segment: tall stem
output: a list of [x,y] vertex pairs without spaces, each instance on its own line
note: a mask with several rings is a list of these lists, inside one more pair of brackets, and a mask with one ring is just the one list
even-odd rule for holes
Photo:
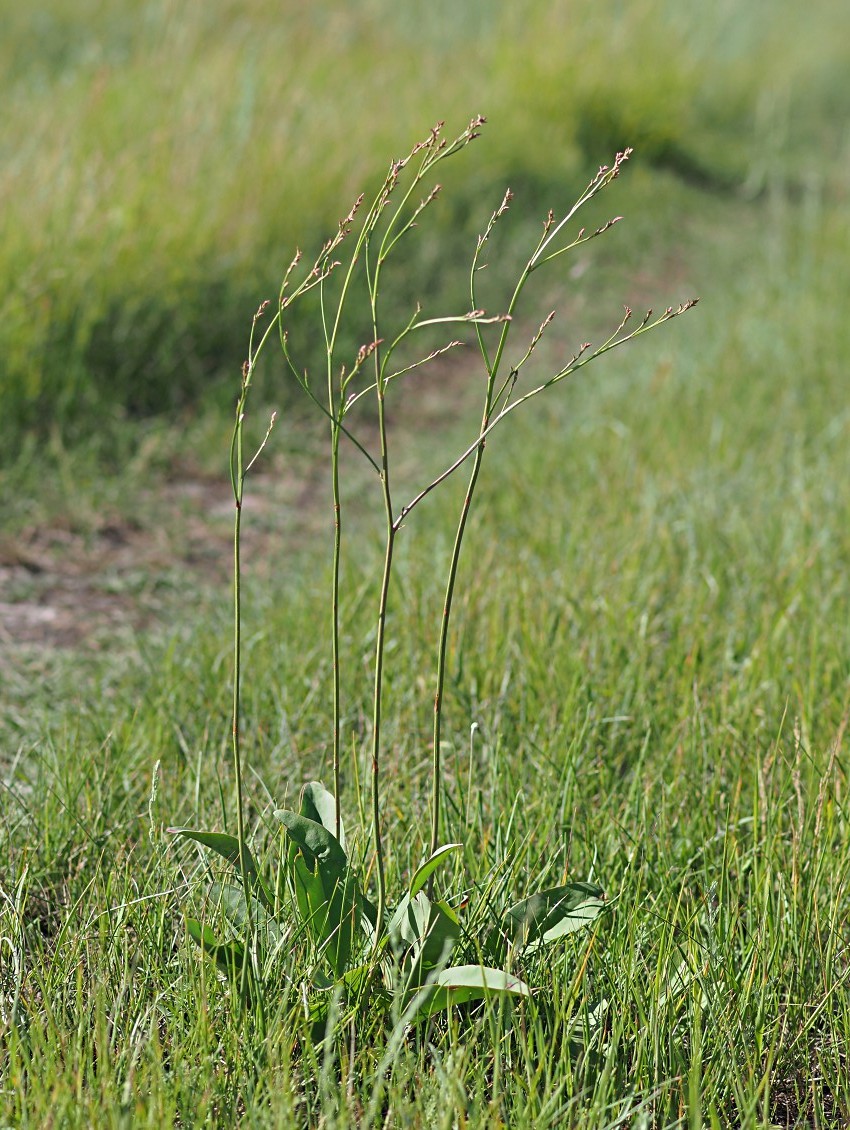
[[386,621],[396,528],[394,521],[390,476],[389,451],[385,405],[386,382],[381,357],[378,311],[379,283],[383,261],[383,249],[378,255],[373,272],[370,268],[368,239],[366,245],[366,271],[369,288],[374,348],[373,353],[380,447],[380,475],[386,524],[385,556],[379,601],[375,651],[372,742],[371,787],[371,798],[378,887],[378,900],[375,931],[375,954],[380,946],[387,901],[385,871],[380,816],[380,753],[383,688],[383,669]]
[[240,999],[244,1002],[247,997],[249,966],[254,946],[253,917],[251,903],[251,876],[245,832],[240,723],[241,659],[241,520],[245,473],[243,449],[243,416],[248,380],[247,374],[243,382],[243,390],[237,410],[231,466],[235,506],[233,548],[234,584],[232,727],[232,750],[235,781],[237,836],[241,877],[245,895],[247,935],[240,979]]
[[[380,817],[380,751],[386,618],[396,529],[394,525],[390,479],[385,407],[385,387],[376,351],[376,380],[381,456],[381,481],[387,527],[384,564],[379,601],[375,655],[371,782],[372,812],[378,883],[378,901],[375,937],[377,947],[381,937],[386,906],[386,887]],[[375,339],[377,342],[377,325],[375,324]]]
[[240,978],[240,1001],[247,1002],[249,967],[253,963],[257,987],[256,1000],[261,1033],[265,1033],[265,1010],[259,979],[260,968],[257,960],[251,885],[252,873],[245,831],[243,781],[240,726],[241,704],[240,700],[241,688],[241,524],[245,478],[267,443],[275,420],[273,413],[266,435],[246,466],[243,442],[245,408],[250,388],[254,363],[277,322],[276,317],[265,331],[258,346],[254,348],[254,335],[257,322],[269,303],[263,303],[255,315],[250,334],[248,358],[243,369],[241,389],[231,443],[229,468],[235,507],[233,534],[233,674],[231,730],[236,802],[236,814],[239,866],[245,898],[246,918],[246,943]]
[[[331,631],[333,697],[332,756],[333,791],[335,802],[335,835],[337,840],[341,841],[341,752],[340,748],[341,706],[339,642],[339,603],[342,524],[339,473],[339,458],[340,438],[343,427],[341,421],[344,411],[344,386],[341,386],[338,400],[334,390],[334,354],[340,322],[358,257],[358,252],[365,235],[361,234],[350,259],[337,305],[333,326],[329,331],[325,310],[325,285],[320,285],[321,308],[327,358],[327,410],[330,421],[334,534],[332,570]],[[355,211],[359,206],[361,197],[355,205]]]
[[328,405],[330,414],[333,512],[334,516],[334,534],[332,567],[331,636],[333,694],[332,755],[333,790],[335,801],[335,834],[337,841],[341,840],[341,796],[340,713],[341,709],[339,655],[339,601],[341,538],[342,533],[339,470],[340,425],[337,420],[333,386],[333,344],[328,344]]
[[332,477],[334,520],[334,534],[332,580],[332,657],[333,679],[333,786],[335,801],[335,834],[337,841],[341,839],[340,715],[339,620],[340,549],[342,530],[339,479],[339,427],[332,424],[332,456],[333,468]]
[[[441,756],[441,728],[443,697],[445,680],[448,634],[455,586],[463,538],[472,500],[482,463],[486,440],[482,438],[477,449],[458,523],[450,563],[439,637],[434,712],[432,774],[432,802],[431,855],[438,849],[440,834],[441,780],[442,771]],[[489,397],[481,424],[481,432],[485,431],[489,422]]]
[[[482,465],[493,405],[495,386],[510,329],[511,319],[530,271],[529,263],[524,270],[514,291],[507,311],[508,317],[503,323],[494,357],[491,363],[480,325],[475,325],[479,349],[488,374],[483,413],[471,473],[458,522],[449,568],[438,645],[432,755],[432,798],[431,855],[439,847],[442,773],[441,730],[448,636],[457,574],[464,535],[473,497]],[[470,275],[470,293],[472,308],[476,309],[475,274],[483,240],[479,244]],[[506,194],[502,209],[493,216],[488,232],[507,206],[510,196]],[[429,895],[434,888],[429,880]]]
[[[234,557],[234,570],[233,677],[232,710],[232,749],[236,789],[236,804],[237,836],[240,852],[240,865],[244,881],[248,873],[244,848],[245,843],[241,753],[240,718],[241,650],[241,561],[240,556],[242,499],[240,481],[240,490],[235,500],[234,535],[233,543]],[[241,449],[241,436],[238,444]]]
[[386,886],[380,815],[380,745],[381,735],[383,662],[385,646],[385,628],[395,535],[390,522],[388,528],[378,613],[375,665],[371,773],[371,801],[377,871],[378,891],[377,917],[375,929],[376,948],[381,938],[386,908]]

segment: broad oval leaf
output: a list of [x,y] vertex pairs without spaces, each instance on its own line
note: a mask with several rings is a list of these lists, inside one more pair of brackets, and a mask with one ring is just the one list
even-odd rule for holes
[[[306,783],[301,791],[300,806],[300,814],[305,817],[323,826],[335,836],[336,824],[337,802],[333,794],[327,790],[321,782],[314,781]],[[343,850],[347,852],[345,832],[343,823],[340,817],[340,828],[339,843]]]
[[459,843],[454,843],[441,846],[424,862],[417,869],[410,881],[409,894],[411,899],[415,898],[425,885],[432,873],[447,857],[457,851],[462,849],[463,845]]
[[438,973],[433,981],[436,986],[455,990],[468,989],[479,989],[489,992],[504,992],[531,998],[532,992],[528,985],[520,979],[502,970],[478,965],[465,965],[445,969]]
[[336,975],[341,977],[347,968],[361,930],[361,921],[366,910],[355,872],[349,868],[345,853],[333,834],[324,825],[289,810],[278,810],[274,815],[283,824],[289,839],[288,863],[290,876],[301,916]]
[[198,920],[187,917],[186,921],[187,931],[194,942],[199,946],[213,949],[222,944],[209,927],[205,924],[201,924]]
[[305,856],[308,863],[312,863],[311,856],[319,860],[325,865],[336,869],[340,874],[347,869],[347,857],[339,842],[330,830],[321,823],[289,810],[276,810],[274,815],[284,826],[290,838],[300,847],[306,850]]
[[459,1004],[488,999],[494,996],[512,996],[531,997],[531,990],[526,983],[502,970],[476,965],[466,965],[443,970],[436,974],[432,983],[418,994],[415,1000],[419,1002],[415,1012],[414,1023]]
[[[170,828],[169,832],[194,841],[216,852],[238,870],[240,866],[239,842],[236,837],[225,833],[209,832],[184,828]],[[245,844],[245,857],[247,876],[252,889],[267,910],[273,911],[274,907],[273,899],[260,874],[250,848]]]
[[414,936],[410,933],[408,925],[408,917],[411,899],[406,893],[401,900],[386,925],[386,931],[391,944],[396,947],[405,942],[409,944],[414,940]]
[[[212,904],[220,907],[224,915],[237,932],[245,932],[248,925],[248,905],[244,891],[241,886],[215,883],[210,886],[209,897]],[[262,942],[275,948],[279,947],[283,938],[282,932],[278,923],[256,898],[251,897],[250,908],[253,927]]]
[[[225,833],[209,832],[184,828],[170,828],[169,832],[197,842],[215,851],[232,865],[238,866],[240,861],[239,842],[236,837]],[[245,852],[249,871],[256,873],[256,865],[249,848],[246,845]]]
[[407,895],[402,899],[387,928],[391,944],[395,950],[405,972],[405,981],[408,986],[418,987],[424,984],[436,968],[443,966],[449,959],[461,932],[455,916],[443,904],[431,902],[422,891],[412,901]]
[[245,958],[245,950],[243,945],[236,941],[223,942],[219,940],[208,926],[192,918],[186,918],[187,931],[192,939],[202,950],[206,955],[213,959],[220,970],[232,979],[240,972]]
[[597,886],[583,882],[577,882],[541,891],[517,903],[506,911],[503,920],[504,928],[514,942],[530,952],[539,947],[552,942],[592,923],[605,907],[605,892]]

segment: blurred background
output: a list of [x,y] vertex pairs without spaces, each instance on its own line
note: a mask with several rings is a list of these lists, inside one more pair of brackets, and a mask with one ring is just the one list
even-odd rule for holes
[[[473,240],[508,184],[517,192],[516,215],[536,227],[548,207],[566,206],[598,166],[627,144],[636,148],[627,191],[613,207],[630,213],[629,231],[606,256],[663,277],[665,255],[678,244],[681,268],[668,302],[701,292],[704,319],[718,318],[717,292],[732,292],[749,262],[766,290],[777,283],[776,271],[817,270],[817,256],[845,240],[850,154],[850,8],[837,0],[722,0],[710,5],[667,0],[563,0],[522,4],[445,0],[415,6],[374,0],[359,3],[215,0],[189,5],[170,0],[46,0],[31,9],[3,1],[0,46],[0,370],[2,457],[7,466],[51,434],[65,445],[109,434],[119,421],[189,409],[238,374],[252,312],[276,288],[296,244],[309,253],[389,164],[440,118],[453,136],[476,113],[486,114],[489,124],[474,153],[452,167],[446,193],[409,265],[417,297],[459,293]],[[795,295],[795,318],[811,327],[846,288],[834,284],[824,294]],[[727,244],[711,256],[704,240]]]

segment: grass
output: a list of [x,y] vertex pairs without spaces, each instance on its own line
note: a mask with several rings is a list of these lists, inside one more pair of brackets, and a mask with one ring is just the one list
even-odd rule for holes
[[[458,108],[466,118],[485,107],[494,127],[479,159],[479,172],[451,195],[456,204],[441,210],[444,239],[422,253],[414,274],[428,286],[450,286],[460,230],[474,238],[481,194],[506,181],[528,199],[530,214],[546,211],[556,190],[571,198],[601,158],[631,143],[646,161],[718,190],[742,184],[755,193],[778,173],[804,186],[832,175],[818,158],[842,144],[839,124],[847,113],[843,19],[823,0],[803,12],[786,2],[765,21],[732,5],[697,13],[657,0],[629,4],[555,4],[467,6],[451,37],[443,36],[439,5],[423,24],[377,1],[355,14],[329,3],[305,13],[296,5],[255,4],[243,13],[221,0],[189,14],[162,0],[131,10],[113,0],[91,0],[73,7],[48,1],[32,16],[10,12],[1,53],[5,78],[0,185],[0,388],[3,394],[4,462],[17,450],[22,430],[53,426],[74,443],[121,419],[191,406],[242,352],[244,322],[274,287],[295,243],[310,241],[338,220],[340,205],[371,185],[376,153],[400,152],[424,126]],[[329,67],[327,40],[340,45]]]
[[[545,991],[507,1027],[489,1010],[400,1044],[380,1100],[389,1126],[842,1126],[850,1119],[848,953],[847,713],[850,701],[846,563],[850,554],[846,294],[850,245],[840,144],[843,37],[808,5],[806,33],[789,5],[766,26],[730,6],[699,18],[640,3],[618,32],[602,34],[611,9],[579,10],[572,80],[559,78],[559,40],[532,19],[511,39],[498,21],[486,36],[482,103],[492,122],[483,212],[467,219],[480,183],[444,224],[476,231],[515,172],[532,201],[563,173],[545,162],[556,137],[578,168],[580,97],[667,124],[696,163],[741,177],[751,198],[702,182],[693,170],[639,149],[616,189],[625,221],[567,283],[561,344],[627,300],[636,307],[701,294],[699,311],[538,407],[493,442],[461,572],[446,696],[447,835],[466,845],[456,868],[475,894],[501,864],[506,899],[522,897],[533,874],[597,881],[608,890],[611,913],[524,974]],[[174,589],[162,597],[160,623],[101,650],[4,652],[0,1062],[3,1120],[20,1126],[357,1125],[371,1104],[387,1034],[355,1030],[333,1052],[310,1051],[297,988],[280,992],[262,1045],[235,1017],[229,994],[187,942],[179,904],[200,897],[205,861],[163,834],[167,823],[233,828],[228,743],[229,615],[222,585],[192,571],[177,527],[172,537]],[[280,528],[273,511],[248,511],[247,529],[270,527],[247,560],[244,719],[248,819],[256,846],[270,852],[269,809],[295,799],[302,780],[330,775],[329,670],[318,521]],[[135,514],[144,531],[163,531],[162,483],[226,462],[226,426],[215,404],[183,426],[125,418],[92,435],[59,406],[48,447],[18,430],[3,493],[13,532],[54,521],[67,508],[74,536],[95,536],[103,509]],[[426,853],[430,687],[421,674],[453,537],[452,507],[428,503],[399,541],[388,645],[385,832],[393,890]],[[305,229],[284,230],[271,170],[318,202],[306,223],[333,222],[364,165],[438,116],[415,85],[399,85],[399,118],[346,135],[357,112],[343,104],[320,160],[312,141],[283,160],[284,130],[267,155],[255,134],[257,201],[234,242],[242,250],[217,273],[247,296],[221,349],[236,373],[262,270],[276,272]],[[126,246],[125,274],[114,240],[65,235],[65,299],[104,325],[109,302],[159,293],[159,265],[174,260],[188,324],[210,327],[208,291],[193,298],[206,235],[227,229],[216,161],[209,155],[210,196],[186,175],[193,153],[174,145],[175,169],[203,223],[168,203],[166,142],[150,162],[148,247]],[[123,113],[140,106],[151,45],[192,44],[180,88],[201,114],[203,61],[214,90],[249,40],[261,61],[290,30],[278,24],[262,45],[237,21],[232,42],[214,34],[219,8],[185,24],[165,6],[148,8],[144,35],[130,34],[118,8],[91,7],[113,54],[103,114],[81,119],[117,148]],[[378,532],[364,520],[343,580],[341,662],[345,685],[343,792],[347,814],[364,810],[371,654],[368,587],[381,560]],[[55,140],[98,70],[81,49],[72,68],[57,8],[35,67],[8,72],[30,97],[45,185],[60,167],[78,184],[86,166]],[[379,88],[441,42],[437,24],[411,29],[403,14],[379,20],[386,42],[411,44],[355,89]],[[307,426],[292,416],[268,452],[272,482],[315,475]],[[25,225],[6,219],[6,276],[54,286],[37,254],[27,276]],[[434,434],[399,416],[411,471],[436,455]],[[39,354],[39,318],[9,319],[1,324],[26,357]],[[444,434],[451,448],[466,404],[462,370],[444,377],[452,399]],[[643,61],[673,43],[689,46],[639,92]],[[352,82],[366,47],[357,35],[326,90]],[[467,111],[468,92],[450,49],[435,67]],[[268,222],[280,223],[281,260],[254,260]],[[129,162],[113,174],[130,202],[147,197]],[[99,388],[89,403],[120,416],[129,402]],[[369,488],[350,467],[342,481],[354,507]],[[69,93],[53,126],[46,115],[61,73]],[[509,64],[533,45],[541,60],[537,76]],[[600,81],[602,49],[614,50],[618,65]],[[131,333],[122,348],[129,371],[140,363]],[[190,135],[180,100],[171,137]],[[192,356],[201,327],[181,338]],[[263,397],[280,398],[269,373]]]

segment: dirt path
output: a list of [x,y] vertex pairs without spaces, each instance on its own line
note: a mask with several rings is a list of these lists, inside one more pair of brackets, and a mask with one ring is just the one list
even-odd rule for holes
[[[172,612],[185,614],[187,600],[228,598],[232,573],[233,500],[229,480],[200,473],[189,465],[140,490],[133,487],[109,512],[88,514],[84,520],[61,518],[0,537],[0,674],[39,653],[104,651],[118,646],[123,635],[171,623]],[[299,430],[298,455],[287,454],[290,441],[281,435],[263,470],[251,474],[246,497],[243,543],[245,559],[255,573],[318,543],[329,527],[328,490],[323,431],[305,436]],[[423,444],[432,459],[445,449],[445,433],[461,424],[473,434],[477,416],[474,393],[463,366],[442,365],[414,398],[400,398],[394,422],[399,471],[423,458]],[[347,467],[345,489],[355,509],[363,509],[364,486],[375,477],[363,461],[354,458]]]
[[[26,529],[16,536],[0,539],[0,665],[14,663],[16,654],[33,649],[98,649],[110,646],[123,629],[145,630],[191,595],[215,589],[227,593],[231,573],[233,501],[229,481],[191,477],[178,483],[164,483],[142,499],[136,512],[103,514],[93,528],[81,529],[68,521]],[[245,552],[255,557],[265,558],[287,536],[300,536],[321,523],[316,497],[319,486],[314,468],[302,484],[270,475],[254,475],[246,507]]]

